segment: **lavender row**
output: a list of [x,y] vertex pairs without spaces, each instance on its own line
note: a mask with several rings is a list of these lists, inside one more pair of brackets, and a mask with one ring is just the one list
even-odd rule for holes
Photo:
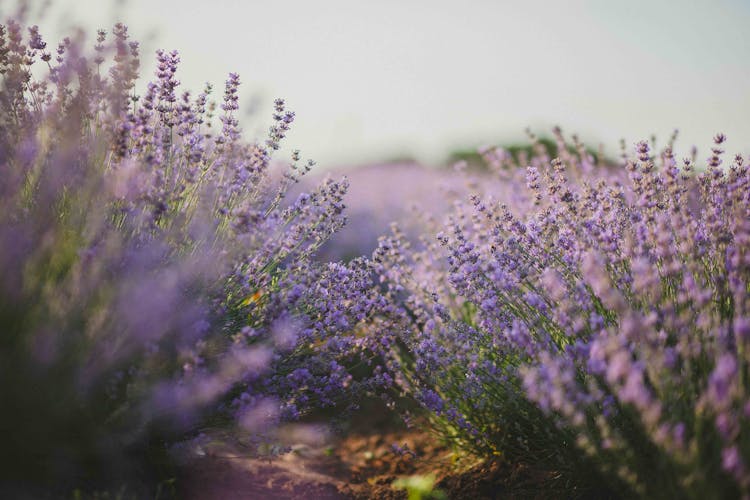
[[750,394],[747,389],[750,310],[750,178],[746,161],[739,154],[727,162],[724,157],[724,135],[717,135],[705,165],[692,158],[675,159],[671,143],[656,153],[643,141],[619,163],[597,163],[576,138],[567,143],[558,129],[555,159],[536,141],[536,154],[519,164],[498,148],[484,151],[493,179],[525,194],[512,200],[479,193],[456,204],[447,217],[417,240],[396,229],[382,240],[374,256],[391,303],[400,305],[400,327],[379,352],[387,360],[397,390],[414,397],[429,414],[436,430],[459,448],[485,456],[534,465],[556,472],[547,488],[564,487],[570,494],[600,488],[636,497],[724,498],[750,494],[749,446]]
[[177,51],[158,51],[156,77],[138,95],[139,48],[121,24],[100,33],[90,51],[82,40],[65,39],[52,51],[36,28],[12,19],[0,28],[0,326],[0,399],[11,411],[0,412],[0,427],[7,437],[0,486],[12,493],[37,485],[71,487],[94,480],[144,476],[147,467],[170,460],[169,452],[202,440],[209,429],[221,429],[253,454],[275,444],[279,422],[298,419],[320,408],[354,409],[358,396],[380,394],[393,405],[406,398],[416,401],[435,431],[457,448],[490,459],[533,465],[551,473],[540,480],[545,491],[569,495],[606,491],[629,497],[725,498],[750,495],[748,348],[750,334],[750,175],[744,157],[725,158],[725,136],[717,135],[707,162],[675,158],[672,140],[662,149],[641,141],[617,163],[596,158],[574,137],[569,141],[556,129],[554,151],[532,135],[532,154],[513,155],[499,148],[482,149],[486,172],[415,174],[446,185],[438,204],[417,206],[380,241],[371,259],[331,260],[349,254],[362,254],[368,245],[348,234],[324,246],[345,224],[346,179],[294,186],[314,166],[295,151],[279,173],[274,157],[296,117],[277,99],[267,138],[246,141],[237,118],[239,75],[230,74],[217,103],[210,85],[195,95],[180,88]]
[[282,99],[276,100],[269,135],[261,141],[245,141],[237,120],[239,76],[231,73],[217,104],[210,85],[196,95],[180,88],[177,51],[157,51],[157,72],[141,96],[136,93],[140,54],[138,43],[130,40],[126,26],[116,24],[110,33],[101,30],[91,51],[83,40],[66,38],[52,50],[35,27],[12,19],[0,27],[0,285],[0,400],[4,401],[0,427],[7,436],[0,485],[12,493],[35,487],[73,488],[91,481],[143,480],[155,464],[169,463],[174,445],[200,439],[209,428],[226,429],[253,454],[273,439],[277,422],[298,417],[318,407],[342,404],[343,388],[358,389],[342,365],[352,357],[353,345],[341,334],[368,320],[377,302],[364,264],[320,263],[312,256],[344,223],[345,180],[326,180],[290,200],[286,194],[312,166],[295,151],[285,167],[272,159],[295,119]]

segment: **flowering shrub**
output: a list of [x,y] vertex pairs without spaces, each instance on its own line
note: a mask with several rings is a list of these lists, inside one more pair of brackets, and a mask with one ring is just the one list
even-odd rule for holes
[[[179,91],[177,52],[158,51],[157,75],[140,97],[134,93],[139,66],[138,44],[129,40],[126,26],[115,25],[110,43],[102,30],[91,55],[79,40],[66,39],[51,51],[35,26],[26,29],[14,18],[0,27],[0,166],[0,326],[0,398],[4,406],[0,423],[5,438],[0,483],[11,489],[46,483],[65,488],[96,478],[141,474],[145,456],[159,457],[166,443],[192,436],[208,425],[235,421],[246,436],[260,437],[280,419],[297,417],[315,405],[333,405],[352,382],[340,364],[352,349],[335,335],[354,327],[373,307],[359,293],[371,293],[365,265],[315,264],[311,255],[344,223],[342,198],[347,182],[327,181],[287,203],[285,193],[313,164],[300,165],[298,152],[282,177],[271,175],[271,159],[295,117],[282,100],[276,100],[272,126],[265,142],[244,142],[237,120],[239,75],[229,74],[219,112],[210,99],[211,86],[196,95]],[[210,126],[218,111],[221,128]]]
[[[450,200],[466,197],[484,180],[483,176],[468,176],[465,171],[446,168],[431,168],[409,163],[389,163],[352,169],[346,174],[351,186],[346,195],[347,213],[347,225],[326,242],[318,254],[319,259],[326,258],[332,260],[370,255],[377,244],[379,236],[387,232],[392,221],[398,221],[402,231],[410,237],[418,237],[423,229],[423,219],[427,214],[431,218],[440,219],[451,209]],[[510,196],[505,184],[493,183],[484,187],[497,196]],[[316,182],[315,176],[307,176],[308,183]]]
[[[427,212],[415,211],[427,234],[415,239],[398,227],[380,242],[371,261],[325,262],[314,256],[343,223],[345,181],[326,180],[289,202],[292,186],[313,167],[295,152],[283,175],[273,173],[272,158],[295,118],[278,99],[268,137],[260,143],[243,140],[237,119],[239,75],[229,74],[220,106],[212,102],[210,85],[197,95],[179,91],[177,52],[157,51],[157,78],[136,95],[140,49],[120,23],[109,34],[100,30],[92,54],[77,40],[65,39],[51,52],[37,28],[12,19],[0,27],[0,321],[0,399],[7,408],[0,416],[4,445],[0,492],[10,494],[53,485],[63,494],[76,485],[139,476],[165,457],[166,444],[199,437],[207,426],[228,427],[252,451],[271,438],[278,421],[296,419],[315,408],[350,405],[352,395],[385,387],[412,398],[425,409],[435,429],[460,449],[553,470],[544,487],[569,495],[604,486],[623,496],[717,498],[750,496],[750,405],[748,382],[750,331],[750,173],[741,155],[724,168],[723,135],[718,135],[705,169],[688,157],[679,167],[670,144],[655,155],[648,143],[637,143],[634,155],[623,153],[623,168],[599,163],[576,139],[568,145],[558,130],[556,148],[535,139],[530,151],[482,150],[490,172],[469,184],[477,193],[461,202],[465,189],[450,185],[455,201],[444,223]],[[370,365],[364,377],[353,377],[360,361]]]
[[435,242],[425,238],[414,246],[398,231],[382,240],[374,256],[392,301],[401,305],[402,332],[394,332],[382,354],[388,358],[398,386],[428,410],[437,430],[460,447],[479,453],[549,467],[579,486],[607,482],[610,488],[626,496],[716,498],[748,494],[750,394],[746,388],[750,258],[750,187],[747,163],[738,155],[725,170],[722,165],[724,135],[717,136],[707,166],[699,170],[689,157],[678,167],[670,144],[654,158],[648,143],[637,143],[635,156],[625,155],[625,169],[596,164],[577,141],[567,146],[557,131],[559,158],[550,159],[541,147],[524,169],[496,151],[486,151],[487,159],[498,166],[507,165],[506,180],[527,194],[509,205],[475,194],[470,205],[458,204]]

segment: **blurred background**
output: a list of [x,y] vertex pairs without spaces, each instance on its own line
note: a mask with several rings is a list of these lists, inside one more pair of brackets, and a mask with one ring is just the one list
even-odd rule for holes
[[[51,2],[40,24],[52,44],[72,26],[85,26],[93,39],[97,27],[109,28],[118,19],[130,26],[131,36],[143,44],[142,77],[153,75],[155,48],[178,49],[183,61],[178,75],[185,87],[198,91],[206,80],[213,83],[219,96],[228,71],[238,72],[242,78],[241,108],[253,118],[241,120],[247,134],[265,133],[274,97],[284,97],[298,116],[286,144],[288,149],[297,149],[326,168],[410,159],[429,164],[444,162],[454,150],[470,150],[482,144],[505,144],[523,140],[526,126],[543,136],[554,124],[577,134],[594,149],[600,144],[614,157],[621,137],[629,144],[654,135],[662,142],[679,127],[678,149],[707,145],[715,132],[726,132],[731,150],[747,144],[750,137],[750,96],[747,85],[750,75],[750,3],[746,0],[632,0],[506,1],[382,0],[375,2],[344,0],[212,0],[67,0]],[[31,0],[28,4],[34,20],[47,2]],[[0,3],[10,9],[15,2]]]

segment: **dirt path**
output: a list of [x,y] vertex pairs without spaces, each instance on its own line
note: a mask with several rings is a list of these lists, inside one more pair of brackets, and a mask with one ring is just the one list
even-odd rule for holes
[[248,459],[229,459],[207,458],[198,461],[192,466],[191,471],[181,485],[181,497],[196,500],[255,499],[310,499],[333,500],[353,498],[352,494],[347,493],[347,485],[335,477],[310,470],[306,461],[293,457],[289,459],[285,458],[271,462]]
[[[315,443],[291,443],[293,451],[271,460],[244,457],[228,448],[208,453],[204,457],[195,458],[184,468],[180,480],[180,497],[192,500],[245,499],[301,499],[320,500],[377,498],[384,499],[406,499],[406,492],[394,490],[390,485],[400,477],[427,472],[446,467],[450,454],[448,450],[434,444],[430,436],[422,432],[405,431],[365,434],[357,433],[341,438],[327,437]],[[416,453],[417,458],[410,454],[401,455],[394,452],[392,444],[408,447]]]
[[[353,499],[406,500],[406,492],[392,488],[393,481],[407,476],[435,474],[437,480],[436,487],[453,500],[511,499],[522,498],[550,498],[538,489],[547,473],[516,466],[479,462],[468,457],[460,459],[428,433],[426,424],[408,429],[392,420],[384,412],[372,411],[351,422],[346,432],[339,436],[320,431],[320,427],[291,426],[278,433],[293,451],[271,460],[244,457],[230,447],[207,448],[204,456],[196,458],[184,467],[178,479],[178,497],[190,500],[226,500],[285,499],[324,500]],[[409,452],[403,453],[394,452],[394,444]]]

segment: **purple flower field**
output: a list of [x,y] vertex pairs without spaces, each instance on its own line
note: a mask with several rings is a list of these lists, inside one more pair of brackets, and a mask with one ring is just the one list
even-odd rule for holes
[[[329,436],[391,469],[385,482],[341,479],[338,490],[308,489],[309,498],[473,498],[456,479],[470,467],[486,498],[750,498],[750,162],[727,149],[728,138],[718,132],[706,158],[676,147],[675,139],[624,144],[616,159],[593,153],[579,138],[554,127],[545,141],[529,132],[527,149],[518,154],[498,145],[480,148],[481,164],[429,169],[416,163],[395,163],[326,172],[294,150],[288,158],[280,153],[297,118],[283,99],[275,99],[267,135],[250,141],[240,125],[240,74],[229,73],[223,86],[187,89],[180,83],[181,53],[163,50],[145,55],[122,23],[87,38],[48,40],[32,20],[16,15],[0,24],[0,430],[3,435],[0,486],[2,498],[191,498],[185,470],[213,470],[207,457],[230,452],[242,459],[284,463],[302,455],[295,439],[322,443]],[[373,428],[380,446],[403,429],[416,429],[423,448],[445,451],[438,465],[398,441],[377,456],[352,444],[356,425]],[[216,498],[294,498],[306,491],[271,487],[243,494],[219,472],[205,480],[217,483]],[[494,467],[531,471],[524,485],[484,472]],[[155,75],[141,74],[141,59],[156,57]],[[414,477],[404,475],[399,460],[418,463]],[[250,482],[265,469],[246,470]]]

